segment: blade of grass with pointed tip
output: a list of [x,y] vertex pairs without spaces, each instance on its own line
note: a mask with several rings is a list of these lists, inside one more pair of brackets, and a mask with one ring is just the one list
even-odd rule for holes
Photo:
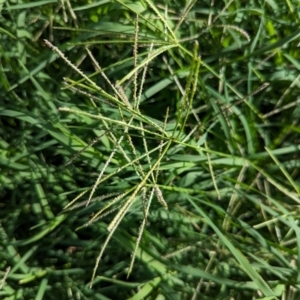
[[189,200],[199,214],[204,218],[208,225],[213,229],[220,239],[240,264],[241,267],[244,271],[253,281],[257,286],[260,291],[266,296],[274,296],[274,292],[272,290],[262,277],[256,272],[247,259],[226,237],[200,207],[191,199],[189,199]]

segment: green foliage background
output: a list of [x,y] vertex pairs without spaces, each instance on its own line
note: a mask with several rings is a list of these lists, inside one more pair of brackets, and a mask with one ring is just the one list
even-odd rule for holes
[[[300,286],[299,175],[299,110],[300,6],[297,0],[275,1],[95,1],[10,1],[0,0],[0,235],[0,297],[4,299],[287,299],[298,299]],[[141,241],[137,243],[141,224],[145,220],[145,199],[140,189],[104,250],[90,290],[90,285],[95,263],[108,234],[107,228],[119,211],[126,206],[127,196],[111,206],[114,211],[89,225],[90,220],[113,199],[124,192],[133,195],[144,178],[141,174],[149,172],[156,162],[158,171],[156,178],[147,180],[143,185],[149,192],[159,188],[164,198],[152,201]],[[87,47],[112,83],[120,82],[128,99],[133,103],[135,80],[125,80],[135,68],[139,70],[138,86],[142,85],[142,63],[146,58],[148,66],[139,106],[132,109],[113,102],[116,96],[114,89],[97,70],[87,51]],[[91,84],[48,47],[44,38],[60,49],[68,59],[96,84]],[[105,176],[103,182],[97,186],[90,206],[84,204],[102,169]],[[169,147],[149,153],[144,149],[143,134],[146,138],[149,152],[165,142]],[[128,131],[119,149],[109,134],[120,138]],[[82,193],[87,193],[67,210],[63,209]],[[129,277],[128,273],[133,251],[135,262]],[[76,110],[76,114],[59,111],[60,107]],[[136,31],[139,52],[133,54]],[[133,113],[135,118],[131,129],[126,124]],[[161,55],[145,58],[159,50]],[[93,98],[77,91],[74,87],[90,94]],[[139,15],[137,33],[135,15]],[[153,52],[148,48],[152,42],[154,46]],[[64,78],[70,79],[64,86]]]

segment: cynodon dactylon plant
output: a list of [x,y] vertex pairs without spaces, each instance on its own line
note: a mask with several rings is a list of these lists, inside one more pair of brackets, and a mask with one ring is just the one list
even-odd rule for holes
[[[198,112],[193,107],[193,101],[199,94],[200,90],[207,93],[200,76],[200,64],[219,82],[219,92],[226,86],[237,94],[241,103],[268,85],[264,84],[244,98],[228,83],[224,83],[221,76],[201,60],[198,39],[207,32],[215,28],[234,31],[243,36],[245,40],[250,41],[249,35],[243,30],[233,25],[212,25],[218,19],[210,20],[204,30],[190,37],[180,37],[178,31],[183,24],[196,1],[189,1],[180,17],[171,22],[166,8],[164,17],[152,1],[146,1],[159,23],[148,24],[148,18],[141,13],[137,14],[134,23],[134,32],[131,34],[109,33],[116,38],[110,43],[120,44],[129,42],[133,44],[133,55],[121,62],[133,68],[113,84],[104,71],[104,67],[100,66],[90,47],[97,43],[107,43],[107,41],[91,41],[81,45],[86,45],[86,54],[95,70],[94,74],[88,75],[67,58],[59,49],[46,40],[46,44],[55,51],[76,74],[80,75],[81,79],[76,81],[65,77],[65,86],[88,99],[92,112],[81,110],[77,107],[60,107],[59,111],[70,113],[82,118],[89,124],[96,124],[100,127],[93,128],[96,136],[89,144],[81,149],[66,165],[70,164],[91,146],[106,137],[110,152],[102,164],[94,184],[86,189],[66,206],[65,211],[101,202],[101,208],[95,212],[84,226],[88,226],[100,219],[112,214],[107,229],[107,235],[96,261],[90,286],[93,284],[100,261],[107,246],[122,221],[133,205],[137,204],[142,213],[142,218],[135,244],[131,249],[133,253],[127,275],[132,272],[135,258],[141,254],[139,248],[154,197],[165,209],[169,208],[159,181],[162,170],[161,163],[167,160],[169,151],[175,153],[179,147],[185,147],[201,155],[208,166],[208,171],[217,199],[221,199],[221,192],[217,182],[210,155],[222,154],[210,149],[206,140],[207,133],[217,122],[213,122],[209,129],[202,125]],[[147,79],[147,72],[151,72],[151,67],[160,56],[163,60],[165,68],[169,73],[172,82],[179,95],[179,100],[174,104],[176,112],[169,121],[170,110],[174,110],[171,99],[163,99],[170,102],[170,107],[166,106],[163,119],[159,120],[150,117],[142,111],[141,104],[145,96],[144,89]],[[253,280],[259,281],[259,286],[268,294],[269,289],[267,285],[252,268],[243,255],[234,248],[216,227],[208,222],[211,227],[231,251]],[[127,176],[126,170],[135,178],[130,186],[120,191],[99,196],[97,192],[104,184],[109,185],[113,178]],[[234,134],[224,112],[231,109],[231,105],[218,106],[216,102],[208,102],[219,115],[224,127],[228,128],[228,134]],[[189,63],[186,71],[178,74],[173,70],[170,61],[177,61],[175,51]],[[230,157],[240,149],[238,139],[228,137],[228,148],[233,152],[222,157]],[[196,121],[196,126],[189,131],[188,125],[191,115]],[[140,25],[153,32],[148,36],[139,30]],[[197,143],[190,138],[199,134],[204,136]],[[100,85],[94,78],[100,73],[104,82]],[[93,35],[97,30],[86,29],[80,31]],[[249,104],[250,110],[259,113]],[[77,203],[82,196],[87,199]],[[140,53],[142,47],[147,50]],[[205,219],[207,215],[203,214],[201,218]],[[110,109],[113,113],[106,114]],[[141,145],[136,146],[137,140]],[[184,88],[182,84],[185,78]]]
[[[109,198],[113,198],[93,215],[86,226],[91,224],[102,217],[117,211],[107,228],[108,234],[97,259],[92,277],[91,286],[95,276],[99,263],[108,243],[124,217],[134,202],[140,199],[140,206],[143,211],[143,218],[133,252],[128,274],[130,276],[146,222],[154,196],[164,208],[168,210],[168,205],[158,184],[160,165],[172,143],[181,143],[180,136],[184,129],[189,115],[192,109],[192,103],[196,91],[199,74],[200,60],[197,41],[191,55],[192,59],[188,78],[175,124],[171,130],[167,130],[168,116],[168,108],[165,114],[165,119],[159,123],[155,122],[140,111],[140,103],[147,74],[148,65],[159,55],[179,45],[174,32],[169,26],[167,22],[163,22],[170,38],[167,42],[145,41],[141,41],[139,34],[139,19],[137,15],[135,23],[135,31],[133,37],[133,69],[124,78],[113,84],[106,75],[87,46],[86,51],[97,72],[101,74],[111,89],[109,93],[83,72],[73,63],[56,47],[45,39],[45,43],[61,57],[66,63],[70,67],[84,79],[77,82],[65,77],[65,82],[68,88],[86,96],[97,111],[97,115],[88,112],[66,107],[59,107],[60,112],[67,112],[99,121],[104,128],[101,134],[74,156],[72,160],[65,164],[68,165],[87,149],[100,140],[103,135],[108,135],[110,142],[114,145],[93,186],[87,189],[66,206],[66,210],[74,209],[81,206],[87,206],[91,203]],[[139,180],[137,184],[117,195],[111,194],[100,197],[95,197],[96,190],[102,184],[127,168],[133,169]],[[126,163],[119,167],[113,172],[106,173],[107,168],[117,152],[121,153]],[[98,104],[102,102],[118,109],[118,117],[111,118],[102,113]],[[136,149],[131,134],[135,130],[141,138],[144,149],[142,153]],[[138,52],[139,44],[147,42],[147,55],[141,62]],[[118,135],[111,129],[115,126],[122,129],[123,134]],[[154,138],[159,142],[157,146],[150,148],[149,144]],[[87,194],[88,198],[82,203],[74,203]],[[146,160],[147,170],[142,166],[141,161]],[[131,151],[128,156],[128,147]],[[130,82],[129,86],[124,83]]]
[[[299,1],[178,0],[50,1],[14,1],[0,1],[0,125],[0,299],[126,299],[130,300],[173,299],[279,299],[298,300],[300,291],[300,141],[299,50],[300,26]],[[55,50],[45,49],[40,37],[51,42],[47,44]]]

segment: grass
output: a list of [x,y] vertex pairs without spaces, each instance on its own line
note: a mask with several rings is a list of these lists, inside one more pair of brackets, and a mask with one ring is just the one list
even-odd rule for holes
[[297,1],[229,1],[216,3],[208,1],[173,1],[169,3],[145,1],[67,1],[3,2],[0,6],[1,59],[0,120],[1,209],[0,294],[3,299],[174,299],[298,299],[300,278],[299,181],[299,62],[299,5]]

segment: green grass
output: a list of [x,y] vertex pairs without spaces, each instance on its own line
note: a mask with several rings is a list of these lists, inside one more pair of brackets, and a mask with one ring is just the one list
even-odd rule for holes
[[0,32],[0,222],[0,298],[7,299],[228,299],[276,299],[297,300],[300,294],[299,165],[299,107],[300,9],[298,1],[171,1],[167,3],[163,1],[17,1],[1,1]]

